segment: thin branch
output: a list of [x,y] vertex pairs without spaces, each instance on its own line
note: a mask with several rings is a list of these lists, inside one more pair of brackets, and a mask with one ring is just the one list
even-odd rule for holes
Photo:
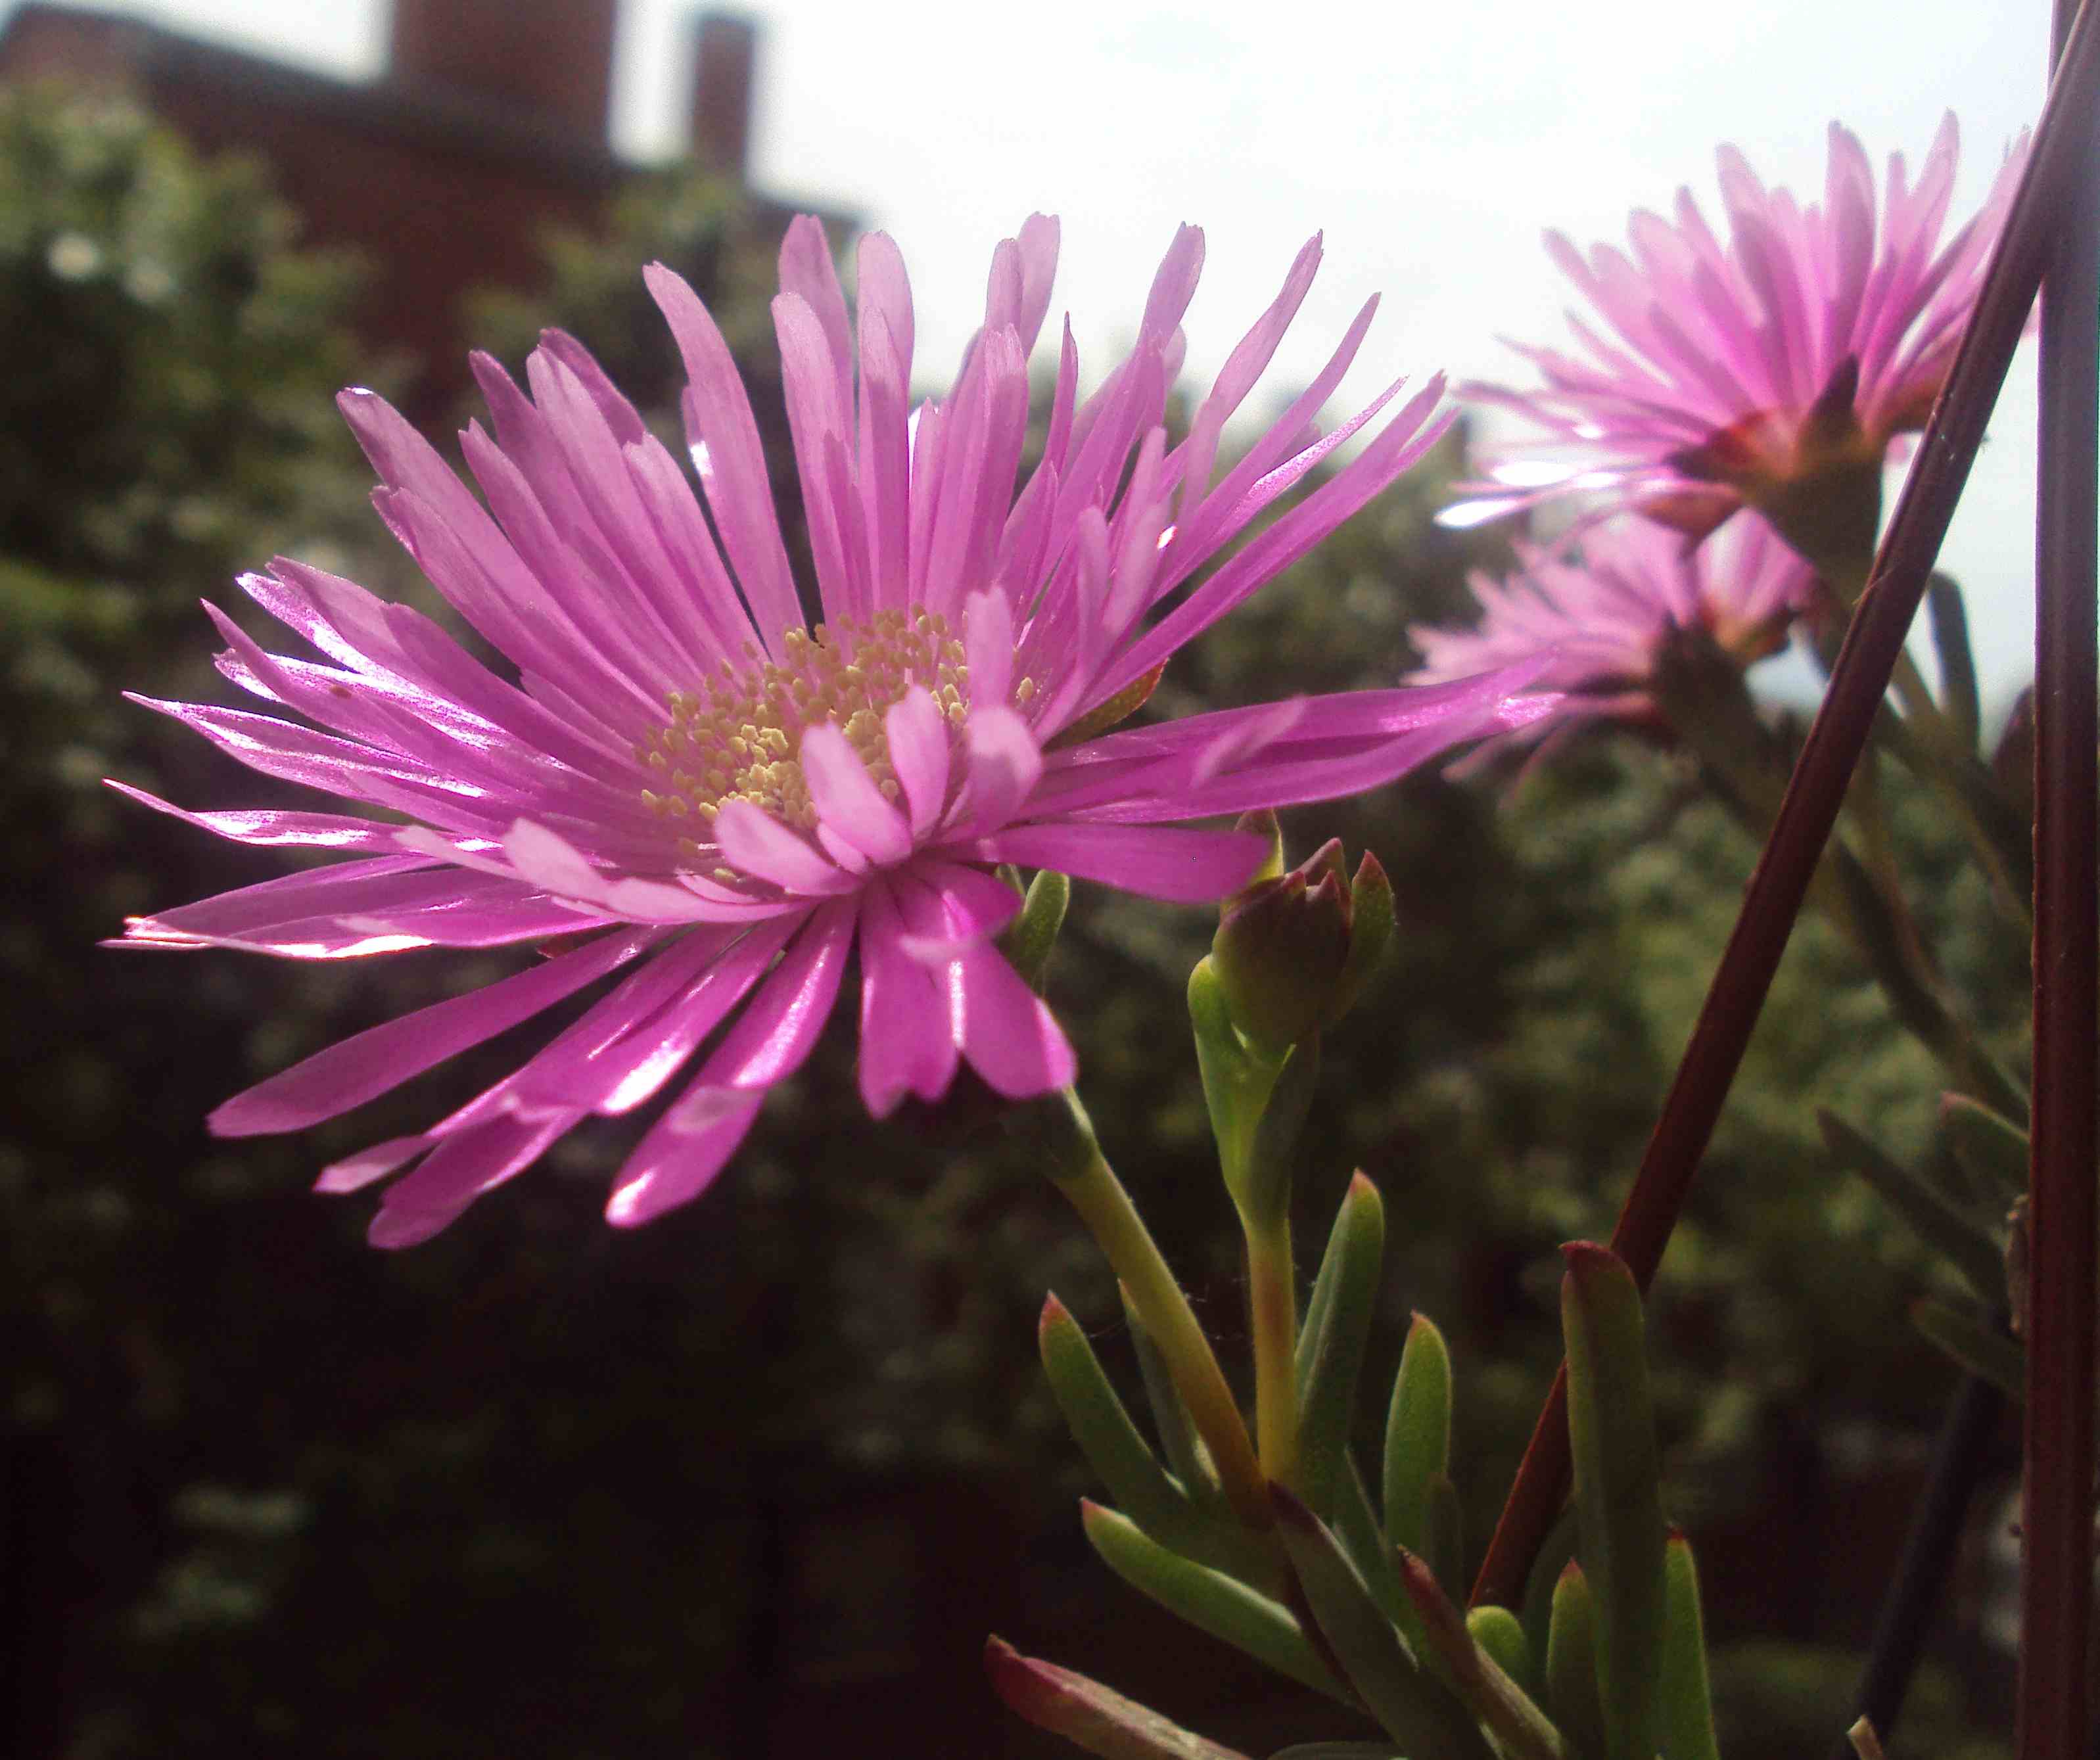
[[[2090,1687],[2086,1674],[2093,1593],[2095,1174],[2100,1116],[2096,1111],[2096,959],[2100,959],[2100,824],[2096,818],[2096,509],[2100,445],[2096,443],[2096,364],[2100,362],[2100,183],[2089,155],[2059,207],[2042,289],[2037,532],[2034,1101],[2032,1111],[2021,1648],[2014,1751],[2019,1760],[2069,1760],[2086,1752],[2091,1736]],[[2058,0],[2052,42],[2064,70],[2091,20],[2069,22],[2065,0]]]

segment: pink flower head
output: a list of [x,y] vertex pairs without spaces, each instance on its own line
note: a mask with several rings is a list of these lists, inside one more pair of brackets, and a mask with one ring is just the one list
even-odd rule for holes
[[1264,854],[1259,839],[1177,822],[1355,792],[1538,711],[1520,672],[1443,687],[1302,699],[1114,732],[1176,651],[1311,548],[1417,459],[1446,425],[1434,378],[1331,477],[1199,580],[1196,572],[1400,390],[1322,437],[1312,421],[1356,353],[1374,309],[1367,304],[1319,377],[1231,469],[1214,470],[1222,429],[1265,369],[1320,261],[1310,242],[1171,450],[1162,424],[1204,245],[1184,227],[1159,268],[1130,355],[1083,401],[1068,325],[1042,461],[1014,492],[1029,414],[1028,356],[1048,308],[1059,232],[1039,215],[994,253],[986,316],[947,397],[909,406],[914,310],[898,251],[879,233],[859,245],[858,312],[849,313],[820,226],[805,218],[788,232],[774,312],[815,580],[792,574],[748,397],[716,324],[686,283],[660,266],[646,276],[684,357],[686,430],[703,496],[577,342],[550,332],[528,362],[529,397],[490,359],[474,362],[496,431],[469,426],[462,446],[486,507],[392,408],[360,390],[340,403],[379,475],[378,510],[440,593],[515,668],[514,680],[483,668],[424,615],[307,565],[280,560],[242,585],[320,658],[270,655],[215,609],[227,677],[295,720],[200,704],[152,702],[249,765],[408,820],[282,810],[168,811],[237,841],[335,851],[347,859],[130,922],[129,943],[332,959],[435,946],[481,948],[563,937],[563,950],[492,985],[353,1036],[223,1104],[210,1122],[224,1136],[293,1131],[342,1113],[607,978],[617,981],[523,1066],[438,1123],[329,1167],[320,1188],[344,1193],[394,1173],[371,1237],[395,1246],[427,1238],[590,1114],[623,1114],[658,1099],[697,1058],[617,1176],[607,1214],[636,1224],[699,1193],[743,1139],[765,1095],[809,1055],[857,948],[862,1017],[858,1079],[871,1113],[942,1094],[964,1061],[1002,1095],[1029,1096],[1070,1081],[1074,1054],[1054,1019],[991,944],[1019,904],[997,864],[1048,867],[1171,901],[1213,900],[1239,886]]
[[1815,572],[1761,519],[1739,520],[1694,550],[1673,532],[1648,520],[1621,517],[1590,524],[1572,545],[1517,545],[1520,571],[1503,584],[1476,571],[1470,583],[1482,611],[1478,625],[1464,630],[1416,625],[1409,635],[1425,659],[1412,679],[1423,684],[1444,683],[1529,659],[1540,665],[1539,685],[1564,693],[1551,714],[1527,726],[1519,738],[1602,717],[1646,721],[1656,712],[1651,688],[1664,650],[1687,632],[1699,634],[1744,667],[1780,647],[1794,619],[1807,607],[1815,586]]
[[1584,353],[1515,344],[1541,370],[1542,389],[1467,386],[1467,395],[1520,413],[1555,442],[1546,458],[1512,446],[1490,470],[1500,492],[1449,510],[1446,523],[1462,524],[1563,487],[1598,489],[1701,537],[1746,501],[1763,504],[1831,467],[1864,466],[1877,495],[1879,470],[1892,439],[1921,427],[1948,371],[2026,159],[2026,134],[2010,150],[1982,208],[1940,246],[1958,156],[1958,126],[1948,114],[1912,186],[1900,152],[1891,156],[1877,218],[1875,174],[1858,137],[1833,123],[1824,203],[1802,205],[1785,189],[1767,189],[1735,146],[1718,149],[1719,181],[1731,236],[1724,249],[1686,188],[1677,197],[1674,223],[1643,210],[1631,217],[1631,256],[1604,244],[1586,257],[1561,233],[1546,234],[1547,251],[1604,321],[1601,329],[1573,311],[1568,320]]

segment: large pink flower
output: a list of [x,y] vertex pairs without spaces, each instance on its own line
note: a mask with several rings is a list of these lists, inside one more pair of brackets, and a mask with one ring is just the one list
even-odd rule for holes
[[1413,626],[1408,634],[1424,659],[1411,682],[1440,685],[1529,660],[1538,666],[1538,685],[1563,693],[1552,708],[1516,735],[1525,739],[1599,717],[1647,721],[1657,712],[1652,688],[1666,650],[1688,633],[1707,641],[1737,665],[1745,666],[1781,647],[1795,619],[1809,608],[1816,583],[1814,571],[1760,518],[1736,521],[1695,549],[1668,528],[1638,517],[1621,516],[1586,524],[1573,540],[1548,546],[1518,542],[1519,571],[1502,583],[1477,571],[1470,581],[1481,616],[1470,629]]
[[346,1192],[417,1163],[386,1190],[371,1237],[395,1246],[430,1236],[585,1118],[642,1107],[704,1050],[617,1176],[607,1214],[636,1224],[702,1191],[742,1140],[765,1092],[805,1061],[858,949],[861,1091],[871,1113],[944,1092],[963,1061],[1003,1095],[1032,1096],[1070,1080],[1074,1054],[1050,1013],[990,943],[1018,906],[996,864],[1048,867],[1167,900],[1212,900],[1241,884],[1263,854],[1255,838],[1167,823],[1357,792],[1536,711],[1519,672],[1436,689],[1303,699],[1113,732],[1175,651],[1312,546],[1412,463],[1445,426],[1433,379],[1330,479],[1191,587],[1198,570],[1399,391],[1322,437],[1312,421],[1356,353],[1376,302],[1368,303],[1316,381],[1229,470],[1214,471],[1222,430],[1266,368],[1319,263],[1309,243],[1171,450],[1161,423],[1204,247],[1184,227],[1158,271],[1131,355],[1084,401],[1068,327],[1042,461],[1014,492],[1030,409],[1026,360],[1048,308],[1058,228],[1039,215],[995,252],[986,315],[951,395],[910,408],[913,306],[897,248],[880,234],[859,246],[858,313],[850,315],[819,226],[798,220],[784,243],[774,314],[815,581],[792,576],[747,396],[717,325],[686,285],[660,267],[647,279],[685,358],[686,434],[704,497],[576,342],[551,332],[528,362],[529,399],[490,359],[474,363],[496,430],[462,436],[486,508],[386,403],[354,390],[341,404],[380,477],[379,511],[442,594],[517,668],[514,681],[484,668],[427,618],[313,567],[282,559],[243,586],[322,659],[271,655],[216,610],[230,680],[302,721],[201,704],[154,703],[258,771],[321,788],[408,821],[271,809],[193,814],[126,791],[223,836],[351,858],[131,922],[130,943],[333,959],[431,946],[479,947],[585,937],[497,983],[355,1035],[224,1103],[211,1117],[222,1135],[289,1131],[342,1113],[617,973],[618,981],[524,1066],[433,1127],[331,1166],[321,1188]]
[[1877,218],[1875,174],[1858,138],[1833,122],[1823,203],[1799,204],[1785,189],[1767,189],[1733,145],[1718,149],[1718,174],[1730,241],[1723,246],[1688,189],[1679,192],[1674,223],[1643,210],[1630,223],[1631,255],[1600,244],[1586,258],[1560,232],[1547,233],[1547,251],[1604,322],[1601,329],[1573,311],[1568,318],[1583,353],[1513,343],[1540,369],[1543,387],[1467,386],[1467,396],[1518,412],[1545,432],[1549,454],[1520,442],[1502,451],[1491,474],[1508,492],[1453,510],[1458,523],[1564,485],[1604,490],[1701,536],[1746,500],[1761,502],[1833,465],[1862,465],[1877,472],[1895,437],[1921,428],[1948,368],[2025,160],[2025,134],[2006,155],[1983,207],[1940,246],[1957,161],[1959,131],[1948,113],[1912,185],[1901,153],[1890,156]]

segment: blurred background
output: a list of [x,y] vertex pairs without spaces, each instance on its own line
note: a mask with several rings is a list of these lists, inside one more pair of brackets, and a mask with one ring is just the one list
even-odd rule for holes
[[[117,692],[221,694],[199,597],[231,605],[232,576],[276,551],[436,607],[364,505],[368,476],[329,400],[346,382],[394,395],[443,445],[466,414],[465,351],[487,346],[515,366],[546,324],[585,339],[638,403],[672,421],[676,368],[637,271],[661,258],[708,297],[783,447],[767,303],[774,250],[793,212],[894,232],[920,311],[919,357],[939,384],[980,311],[991,244],[1034,208],[1061,210],[1082,362],[1104,368],[1133,324],[1156,257],[1181,218],[1209,229],[1210,269],[1190,321],[1190,381],[1211,372],[1323,225],[1329,262],[1272,377],[1278,404],[1382,289],[1384,315],[1338,404],[1401,371],[1512,373],[1496,338],[1557,337],[1561,293],[1537,247],[1556,224],[1579,241],[1690,183],[1712,212],[1711,153],[1732,138],[1772,180],[1820,189],[1825,126],[1842,117],[1913,162],[1951,105],[1965,130],[1958,217],[2039,104],[2040,7],[1776,4],[1754,27],[1718,8],[1337,9],[1280,42],[1273,13],[788,6],[761,15],[686,11],[653,0],[201,0],[150,11],[40,1],[0,10],[0,1727],[29,1755],[1049,1753],[983,1687],[976,1652],[988,1629],[1261,1754],[1287,1740],[1361,1732],[1157,1616],[1096,1564],[1073,1499],[1092,1487],[1042,1387],[1034,1321],[1052,1287],[1127,1369],[1112,1288],[1060,1201],[1007,1148],[970,1095],[871,1131],[840,1033],[704,1201],[634,1235],[598,1219],[618,1132],[588,1131],[435,1242],[399,1256],[363,1245],[360,1201],[306,1189],[330,1158],[427,1118],[515,1049],[499,1042],[338,1125],[291,1142],[211,1143],[201,1120],[227,1094],[344,1034],[488,981],[514,961],[447,953],[302,968],[98,951],[127,915],[266,877],[282,866],[124,804],[99,785],[114,775],[192,808],[281,798]],[[1459,1365],[1459,1473],[1477,1541],[1491,1520],[1558,1351],[1551,1247],[1608,1229],[1755,853],[1679,761],[1630,738],[1571,752],[1520,787],[1425,779],[1290,826],[1375,849],[1398,886],[1402,933],[1389,981],[1334,1036],[1299,1199],[1317,1242],[1352,1165],[1383,1188],[1395,1220],[1374,1374],[1391,1370],[1410,1306],[1450,1334]],[[1833,1105],[1900,1150],[1924,1143],[1938,1083],[1833,937],[1805,924],[1656,1308],[1673,1504],[1708,1573],[1730,1751],[1828,1745],[1952,1374],[1905,1317],[1937,1274],[1815,1145],[1812,1107]],[[1180,1006],[1210,920],[1082,893],[1050,981],[1110,1151],[1233,1353],[1244,1337],[1229,1213],[1215,1176]],[[1430,522],[1464,471],[1464,432],[1176,666],[1162,712],[1388,682],[1411,663],[1405,629],[1464,613],[1467,569],[1502,562],[1503,536]],[[2025,678],[2032,363],[2018,368],[1946,562],[1969,589],[1985,685],[2001,714]],[[1959,855],[1921,803],[1895,802],[1921,919],[1965,1005],[2016,1048],[2022,956],[1983,928]],[[2007,1687],[1982,1527],[1903,1743],[1919,1752],[1988,1751]]]

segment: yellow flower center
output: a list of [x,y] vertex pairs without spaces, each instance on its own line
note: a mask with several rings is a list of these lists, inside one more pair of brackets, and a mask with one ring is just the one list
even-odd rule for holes
[[[898,801],[902,792],[889,756],[885,714],[916,685],[929,690],[954,731],[965,724],[971,703],[964,644],[942,614],[914,607],[878,611],[868,622],[845,619],[783,633],[779,661],[761,661],[754,645],[747,644],[748,664],[741,669],[726,659],[698,690],[668,693],[669,721],[637,745],[637,756],[660,780],[642,795],[650,810],[686,830],[678,846],[688,856],[701,853],[692,833],[704,836],[724,801],[745,800],[792,828],[814,830],[818,818],[798,757],[804,730],[828,721],[843,731],[885,797]],[[1023,704],[1034,695],[1033,681],[1023,679],[1012,695]]]

